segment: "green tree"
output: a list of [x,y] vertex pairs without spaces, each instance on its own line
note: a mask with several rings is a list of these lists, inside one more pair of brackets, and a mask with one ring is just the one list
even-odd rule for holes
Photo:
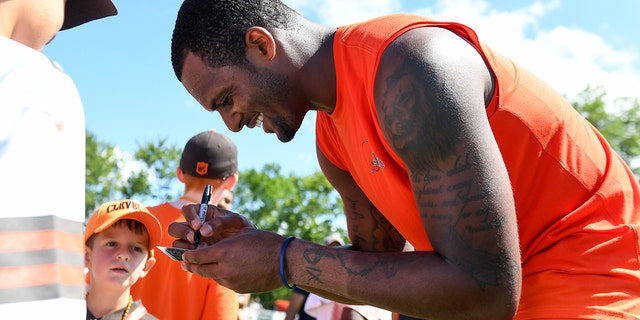
[[[255,223],[258,228],[275,232],[285,235],[291,235],[318,243],[322,243],[323,239],[332,232],[338,232],[344,235],[345,231],[334,224],[334,219],[344,219],[342,201],[321,172],[316,172],[307,176],[285,175],[281,173],[281,167],[276,164],[266,164],[261,171],[253,169],[241,171],[239,181],[234,190],[234,210],[246,216]],[[290,291],[284,288],[280,288],[271,292],[255,294],[266,308],[272,308],[275,299],[288,299]]]
[[117,167],[118,165],[118,160],[115,153],[114,146],[106,142],[98,140],[96,136],[90,132],[86,132],[86,177],[85,200],[85,217],[87,217],[102,203],[109,200],[117,182],[119,180]]
[[612,105],[607,105],[605,101],[606,93],[602,87],[593,88],[589,86],[578,95],[578,100],[572,103],[573,107],[577,110],[599,130],[611,145],[632,169],[638,179],[640,179],[640,165],[637,161],[640,154],[640,110],[640,104],[637,98],[624,97],[613,100]]
[[181,149],[173,145],[169,145],[166,138],[161,138],[156,141],[140,144],[132,156],[120,154],[114,146],[106,142],[98,140],[92,132],[86,132],[86,183],[85,216],[87,217],[103,202],[121,198],[132,198],[143,202],[160,201],[176,198],[180,195],[180,185],[175,178],[175,170],[178,166]]
[[177,183],[175,171],[179,164],[182,148],[169,144],[167,138],[159,138],[156,142],[149,141],[139,145],[134,154],[135,159],[139,160],[146,165],[146,170],[142,170],[129,177],[128,183],[124,185],[121,191],[130,197],[139,196],[145,199],[150,197],[160,201],[176,199],[181,193],[181,186]]

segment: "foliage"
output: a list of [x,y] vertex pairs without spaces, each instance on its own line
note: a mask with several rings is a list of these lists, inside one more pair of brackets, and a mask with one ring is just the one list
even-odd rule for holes
[[123,188],[122,192],[126,194],[141,194],[154,197],[161,201],[175,199],[180,196],[182,190],[176,184],[176,177],[175,170],[178,168],[182,149],[167,142],[167,138],[161,138],[154,142],[150,141],[138,146],[134,154],[135,158],[145,164],[148,169],[148,171],[138,173],[133,179],[130,177],[130,183],[128,188]]
[[86,132],[86,177],[85,200],[85,217],[87,217],[102,203],[110,200],[111,192],[114,185],[118,179],[117,174],[117,159],[114,152],[114,147],[108,143],[98,140],[94,134]]
[[594,88],[588,87],[579,94],[579,101],[573,102],[572,105],[577,110],[599,130],[611,145],[632,169],[637,177],[640,179],[640,165],[636,162],[640,153],[640,116],[640,104],[637,98],[616,98],[610,106],[605,103],[606,92],[600,87]]
[[[266,164],[261,171],[252,169],[241,172],[239,181],[234,190],[234,209],[240,213],[245,215],[259,228],[275,232],[284,235],[293,235],[299,238],[319,243],[328,235],[333,232],[338,232],[344,235],[344,230],[337,228],[333,222],[336,218],[343,219],[342,201],[321,172],[316,172],[307,176],[285,175],[281,173],[281,167],[276,164]],[[266,308],[272,308],[275,299],[288,299],[290,292],[284,287],[271,292],[255,294]]]
[[133,156],[123,155],[111,144],[98,140],[94,134],[87,132],[86,137],[86,185],[85,216],[88,217],[101,203],[115,199],[128,198],[133,198],[143,202],[160,201],[176,198],[180,195],[180,184],[175,181],[175,170],[178,165],[181,149],[168,143],[166,138],[161,138],[154,142],[149,142],[139,145]]

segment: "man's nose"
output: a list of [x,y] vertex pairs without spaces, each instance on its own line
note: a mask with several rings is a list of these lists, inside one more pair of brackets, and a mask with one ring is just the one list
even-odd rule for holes
[[241,131],[243,127],[242,118],[242,114],[233,112],[230,108],[223,108],[223,110],[217,110],[221,117],[227,128],[233,132],[237,132]]

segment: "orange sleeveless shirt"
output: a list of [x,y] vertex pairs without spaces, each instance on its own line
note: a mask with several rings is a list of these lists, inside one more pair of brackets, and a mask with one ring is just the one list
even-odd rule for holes
[[430,26],[445,28],[468,40],[483,57],[497,81],[492,99],[485,110],[508,171],[514,194],[518,222],[523,273],[522,295],[517,319],[541,317],[581,317],[637,319],[640,314],[640,241],[637,233],[640,220],[640,188],[628,166],[612,149],[599,132],[577,113],[563,97],[520,66],[496,53],[479,41],[473,30],[458,23],[432,21],[426,18],[407,14],[397,14],[339,28],[334,39],[334,55],[338,90],[336,108],[332,114],[318,113],[316,126],[317,142],[321,151],[334,165],[349,172],[371,201],[417,250],[433,250],[420,219],[405,166],[385,141],[377,118],[374,100],[374,80],[380,58],[386,46],[403,33],[413,28]]

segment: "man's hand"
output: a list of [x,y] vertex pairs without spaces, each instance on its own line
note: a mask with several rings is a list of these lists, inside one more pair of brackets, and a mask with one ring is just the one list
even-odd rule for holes
[[174,241],[173,246],[183,248],[193,248],[195,231],[200,229],[201,237],[201,246],[207,246],[237,233],[244,228],[254,228],[256,227],[243,216],[237,213],[231,211],[225,210],[213,205],[208,206],[204,223],[201,222],[198,215],[199,204],[186,204],[182,209],[186,222],[175,222],[168,226],[168,233],[172,236],[179,239]]

